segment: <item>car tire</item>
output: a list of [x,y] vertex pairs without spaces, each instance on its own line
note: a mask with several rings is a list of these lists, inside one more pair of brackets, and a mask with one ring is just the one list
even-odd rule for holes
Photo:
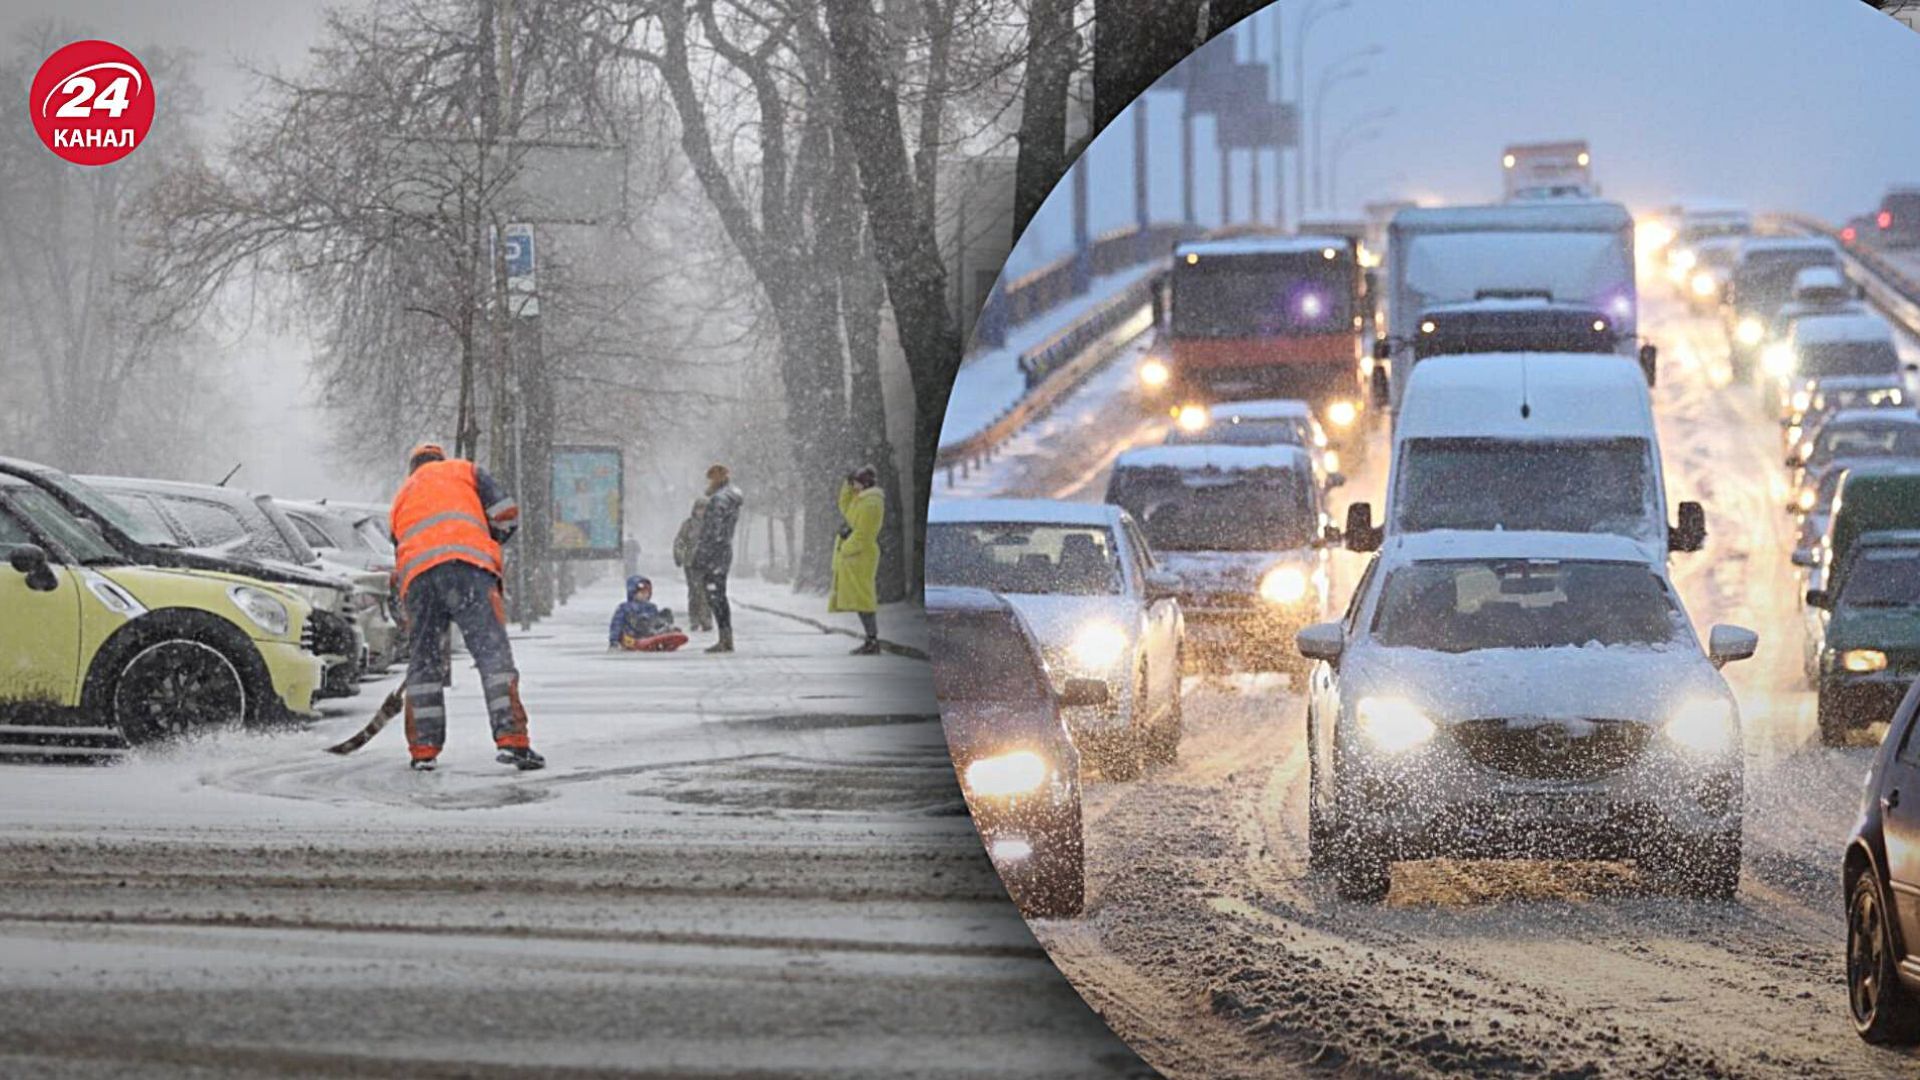
[[1010,883],[1009,892],[1025,918],[1061,918],[1079,916],[1085,909],[1085,877],[1083,840],[1079,832],[1079,817],[1075,815],[1073,835],[1059,837],[1059,847],[1049,849],[1042,860],[1037,861],[1030,874],[1016,886]]
[[1371,839],[1347,830],[1341,836],[1337,851],[1333,853],[1336,895],[1342,900],[1351,902],[1378,903],[1385,900],[1390,890],[1391,877],[1390,862]]
[[1673,836],[1657,844],[1657,850],[1642,860],[1642,867],[1662,893],[1696,899],[1729,900],[1736,896],[1741,867],[1741,832],[1736,831],[1707,837]]
[[1847,891],[1847,983],[1850,1018],[1858,1035],[1867,1042],[1879,1044],[1910,1044],[1920,1038],[1920,1006],[1900,981],[1887,910],[1874,871],[1867,870],[1854,874]]
[[1313,720],[1309,714],[1307,743],[1309,771],[1308,834],[1308,867],[1311,872],[1325,873],[1334,863],[1334,849],[1337,843],[1337,835],[1326,815],[1320,808],[1322,780],[1320,775],[1313,731]]
[[[1183,690],[1177,681],[1174,696],[1167,715],[1149,738],[1146,754],[1147,763],[1153,765],[1171,765],[1177,763],[1184,732],[1183,709]],[[1176,670],[1184,670],[1184,649],[1176,658]]]
[[111,720],[129,742],[136,745],[223,728],[242,728],[259,712],[258,689],[248,686],[247,667],[214,643],[193,636],[166,636],[142,643],[117,661],[107,699]]
[[1823,686],[1817,690],[1816,712],[1819,740],[1823,747],[1845,747],[1849,740],[1849,717]]

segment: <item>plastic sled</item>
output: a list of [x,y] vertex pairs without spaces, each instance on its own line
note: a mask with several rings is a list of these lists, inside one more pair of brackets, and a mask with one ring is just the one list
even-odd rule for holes
[[685,645],[689,639],[687,634],[676,628],[642,638],[626,637],[622,639],[623,648],[632,651],[655,652],[667,652],[674,651]]

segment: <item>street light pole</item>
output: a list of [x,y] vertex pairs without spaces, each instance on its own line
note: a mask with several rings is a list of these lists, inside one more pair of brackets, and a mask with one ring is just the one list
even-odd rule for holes
[[1364,76],[1368,72],[1365,65],[1343,67],[1339,64],[1353,64],[1359,57],[1350,57],[1326,69],[1316,87],[1314,102],[1313,137],[1314,180],[1314,205],[1317,210],[1324,208],[1323,195],[1323,167],[1324,159],[1322,155],[1324,106],[1327,95],[1335,85]]
[[1338,172],[1339,164],[1347,151],[1354,147],[1381,137],[1385,133],[1383,128],[1376,126],[1365,128],[1350,128],[1336,139],[1332,153],[1327,165],[1327,200],[1329,209],[1337,211],[1339,205],[1338,192]]
[[1293,100],[1297,121],[1301,128],[1298,132],[1294,149],[1295,171],[1293,224],[1295,229],[1306,213],[1305,195],[1306,173],[1306,111],[1304,78],[1306,41],[1314,23],[1327,15],[1350,8],[1351,0],[1336,0],[1332,4],[1323,6],[1322,0],[1309,0],[1294,35],[1294,60],[1293,67],[1294,87]]
[[[1336,159],[1343,151],[1349,137],[1362,128],[1378,127],[1379,123],[1397,115],[1397,108],[1389,106],[1370,110],[1350,118],[1334,137],[1332,156]],[[1336,210],[1338,206],[1330,168],[1321,173],[1322,163],[1316,162],[1318,174],[1325,177],[1325,209]],[[1382,132],[1376,131],[1376,136]]]

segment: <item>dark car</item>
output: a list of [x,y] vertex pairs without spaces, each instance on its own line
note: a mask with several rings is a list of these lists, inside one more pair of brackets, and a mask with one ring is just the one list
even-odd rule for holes
[[1743,242],[1729,279],[1722,288],[1723,316],[1730,341],[1731,359],[1737,374],[1744,378],[1748,375],[1766,338],[1767,330],[1779,308],[1793,300],[1793,284],[1801,271],[1814,267],[1841,269],[1838,248],[1826,238],[1786,237],[1754,237]]
[[1095,679],[1068,679],[1057,697],[1040,650],[1026,621],[1000,596],[977,588],[931,587],[926,598],[935,689],[948,744],[967,804],[991,859],[1016,904],[1029,918],[1078,915],[1084,904],[1084,853],[1081,814],[1079,754],[1060,713],[1061,705],[1097,706],[1107,699],[1106,683]]
[[1861,818],[1849,840],[1843,860],[1842,882],[1847,914],[1846,969],[1850,1017],[1859,1036],[1872,1043],[1910,1043],[1920,1036],[1920,929],[1920,724],[1915,721],[1920,707],[1920,683],[1910,685],[1897,708],[1887,737],[1880,745],[1864,786]]
[[1920,187],[1898,187],[1890,190],[1884,195],[1875,218],[1875,237],[1877,246],[1889,248],[1909,248],[1920,246]]
[[1816,716],[1823,745],[1843,745],[1848,731],[1890,717],[1920,668],[1920,531],[1879,531],[1863,533],[1848,552],[1846,574],[1836,575],[1837,589],[1809,588],[1807,598],[1810,665],[1818,695]]

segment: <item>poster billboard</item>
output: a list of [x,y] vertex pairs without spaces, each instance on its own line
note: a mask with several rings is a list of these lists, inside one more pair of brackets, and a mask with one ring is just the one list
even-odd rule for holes
[[620,447],[571,445],[552,448],[551,553],[556,559],[617,559],[622,556],[623,522],[623,455]]

